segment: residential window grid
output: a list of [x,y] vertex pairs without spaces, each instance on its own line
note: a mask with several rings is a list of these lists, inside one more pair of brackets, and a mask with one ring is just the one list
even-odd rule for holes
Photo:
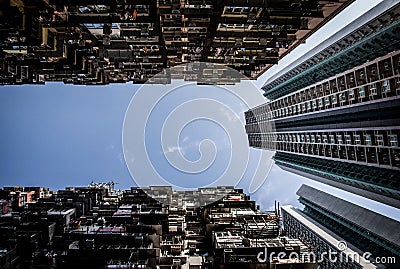
[[[361,163],[367,163],[373,165],[385,165],[396,169],[400,169],[400,149],[398,143],[398,138],[400,134],[400,129],[391,129],[376,131],[367,129],[358,131],[350,130],[325,131],[313,132],[279,133],[278,135],[270,134],[255,134],[249,137],[257,146],[280,151],[300,153],[302,154],[320,156],[332,159],[344,159]],[[263,144],[259,143],[261,140]]]
[[[320,236],[313,231],[311,229],[300,222],[295,218],[289,214],[282,210],[283,224],[285,230],[290,237],[295,238],[299,238],[304,244],[313,246],[317,254],[317,257],[320,258],[321,253],[326,252],[332,251],[336,251],[336,246],[331,245]],[[320,266],[324,268],[362,268],[362,266],[353,261],[342,261],[334,263],[327,258],[324,258]]]
[[[380,60],[378,65],[376,60],[348,71],[344,74],[340,74],[333,78],[328,79],[324,82],[319,83],[318,85],[303,89],[290,95],[271,102],[271,104],[276,104],[276,106],[273,105],[273,111],[272,115],[277,118],[307,113],[309,112],[334,108],[336,105],[345,106],[355,102],[365,102],[382,98],[386,98],[400,94],[400,82],[399,71],[386,70],[385,66],[390,65],[395,62],[394,58],[397,57],[400,52],[386,55],[386,59]],[[290,106],[294,107],[287,110],[282,108]],[[392,91],[392,88],[397,89]],[[297,109],[294,108],[297,104]]]

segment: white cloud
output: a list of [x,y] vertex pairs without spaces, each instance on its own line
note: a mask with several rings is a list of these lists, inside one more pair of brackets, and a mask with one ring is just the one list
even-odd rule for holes
[[167,153],[182,152],[183,154],[183,148],[178,146],[168,146],[166,151],[163,152],[167,154]]
[[223,107],[222,108],[221,106],[220,111],[224,116],[226,116],[227,119],[232,122],[239,120],[239,118],[233,113],[229,110]]

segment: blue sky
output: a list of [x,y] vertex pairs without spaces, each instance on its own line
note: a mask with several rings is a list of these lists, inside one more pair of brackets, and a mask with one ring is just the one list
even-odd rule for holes
[[[0,186],[29,185],[45,185],[55,189],[78,185],[86,185],[91,181],[117,181],[119,188],[127,188],[135,183],[131,176],[136,171],[129,171],[125,162],[122,141],[122,131],[125,114],[133,96],[139,91],[140,85],[126,84],[119,84],[104,86],[73,86],[60,83],[48,83],[44,85],[5,86],[0,88],[0,182]],[[162,148],[159,143],[161,126],[159,124],[165,121],[172,110],[189,100],[201,98],[210,91],[206,86],[202,88],[189,87],[178,92],[150,115],[148,126],[141,128],[146,134],[146,148],[153,165],[163,177],[170,178],[172,183],[184,182],[186,187],[198,186],[206,183],[218,174],[223,174],[225,168],[229,165],[233,147],[230,143],[230,134],[215,122],[199,119],[184,126],[175,145]],[[393,218],[400,219],[400,211],[367,199],[288,173],[273,165],[269,177],[253,196],[263,209],[271,209],[275,199],[282,204],[292,204],[299,207],[295,193],[302,183],[306,183]],[[333,34],[333,29],[338,29],[349,20],[349,14],[355,17],[380,1],[356,1],[343,15],[336,18],[314,37],[299,47],[277,65],[264,74],[254,85],[261,87],[266,79],[314,46],[328,32]],[[217,153],[211,167],[192,182],[184,181],[189,177],[177,169],[171,169],[166,156],[180,150],[187,160],[194,162],[202,158],[200,144],[205,138],[213,141],[203,153],[217,149]],[[267,173],[263,165],[258,166],[261,150],[249,149],[244,155],[247,162],[246,168],[241,175],[231,179],[234,183],[246,190],[257,172]],[[243,111],[248,110],[245,105],[233,97],[220,92],[211,96],[228,105],[243,124]],[[254,97],[250,102],[259,102],[259,97]],[[240,134],[244,129],[236,128]],[[221,110],[221,118],[225,114]],[[199,183],[202,178],[205,182]]]
[[[0,124],[1,128],[0,151],[0,180],[2,186],[27,185],[45,185],[55,189],[78,185],[87,185],[91,180],[100,181],[114,180],[120,184],[116,187],[125,188],[134,184],[124,160],[121,137],[125,113],[131,99],[139,86],[130,84],[118,84],[107,87],[68,86],[61,83],[49,83],[44,86],[35,86],[29,85],[13,87],[0,87]],[[302,183],[306,183],[393,218],[400,219],[400,211],[391,207],[286,172],[274,164],[269,177],[257,192],[251,195],[266,210],[272,208],[275,199],[283,205],[288,204],[299,205],[295,193]],[[189,128],[184,128],[180,137],[181,146],[185,148],[185,155],[190,161],[199,158],[198,143],[206,134],[223,148],[226,143],[223,130],[214,124],[199,121]],[[242,180],[233,179],[237,186],[247,190],[255,172],[266,167],[257,165],[260,150],[250,149],[250,159]],[[226,154],[222,149],[222,155],[216,165],[226,165]],[[154,160],[157,165],[161,152],[156,147],[151,149],[156,156]],[[212,173],[222,168],[216,167]],[[237,109],[243,109],[239,105]]]

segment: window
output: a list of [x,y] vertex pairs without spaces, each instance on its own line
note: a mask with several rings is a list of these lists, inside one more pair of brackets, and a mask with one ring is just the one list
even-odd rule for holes
[[361,145],[361,140],[360,135],[354,135],[354,143],[357,145]]
[[370,96],[377,95],[377,91],[376,84],[375,83],[371,85],[370,88]]
[[326,97],[325,98],[325,105],[328,106],[329,106],[330,102],[329,96],[328,96]]
[[351,135],[345,135],[345,139],[346,143],[346,144],[350,145],[348,144],[352,144],[352,142]]
[[333,87],[333,91],[337,91],[337,85],[336,81],[333,81],[332,83]]
[[389,140],[389,145],[392,147],[398,147],[398,144],[397,135],[390,135],[388,136]]
[[364,98],[365,96],[365,88],[366,87],[362,86],[358,89],[358,92],[359,98]]
[[379,146],[384,146],[384,144],[383,135],[376,135],[376,144]]
[[332,95],[332,104],[337,104],[337,99],[336,95]]
[[365,135],[364,138],[366,146],[367,145],[372,145],[372,142],[371,135]]
[[319,108],[322,108],[323,106],[323,98],[319,98],[318,100],[318,104]]
[[313,88],[309,90],[315,95],[313,96],[318,97],[318,89],[317,88]]
[[310,143],[310,135],[306,135],[306,142],[309,143]]
[[331,144],[335,144],[335,136],[334,135],[330,135],[329,138],[330,138],[330,142]]
[[359,75],[361,80],[363,81],[365,77],[365,74],[363,70],[360,71],[360,75]]
[[321,136],[320,135],[316,135],[316,137],[317,143],[321,143]]
[[329,93],[330,87],[329,83],[326,83],[325,85],[325,89],[327,93]]
[[328,142],[328,140],[327,135],[323,135],[322,137],[324,145],[325,144],[329,143]]
[[354,89],[349,89],[349,100],[354,100],[355,98]]
[[375,66],[374,65],[371,69],[371,75],[374,76],[377,74],[377,71]]
[[343,87],[345,86],[345,83],[343,78],[342,77],[339,81],[339,85]]
[[337,140],[338,144],[343,144],[343,139],[342,135],[337,135]]
[[389,71],[390,69],[390,63],[387,61],[385,61],[384,64],[384,70]]
[[313,100],[312,103],[313,110],[314,108],[315,110],[317,106],[316,101],[317,100]]
[[341,93],[339,93],[339,100],[342,102],[346,101],[345,93],[343,92]]
[[382,84],[382,91],[385,92],[390,92],[390,85],[389,80],[384,80]]
[[316,139],[315,141],[315,135],[311,135],[311,143],[315,143]]

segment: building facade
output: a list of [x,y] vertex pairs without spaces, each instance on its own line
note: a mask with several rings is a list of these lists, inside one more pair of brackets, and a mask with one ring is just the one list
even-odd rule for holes
[[[252,269],[261,268],[268,269],[276,268],[313,269],[317,268],[317,262],[302,258],[308,257],[309,247],[298,239],[284,236],[279,226],[280,218],[278,211],[263,212],[253,200],[241,190],[232,187],[202,188],[191,191],[176,191],[167,186],[156,186],[142,189],[133,186],[130,190],[118,191],[113,189],[114,182],[97,184],[92,182],[88,187],[69,187],[64,190],[52,191],[47,197],[28,202],[23,206],[15,205],[10,212],[0,215],[0,268],[152,268],[186,269],[203,268],[245,268]],[[19,198],[5,194],[6,202],[11,203]],[[13,192],[14,188],[7,188],[0,193],[7,194]],[[277,255],[282,252],[286,257]]]
[[[44,83],[48,81],[63,81],[67,83],[94,85],[121,82],[143,83],[167,68],[190,62],[205,62],[219,64],[233,68],[248,78],[255,79],[267,69],[328,21],[350,4],[353,0],[339,1],[275,1],[255,0],[251,1],[215,0],[140,0],[132,2],[120,0],[91,0],[84,3],[79,1],[51,0],[19,1],[5,0],[1,2],[0,33],[1,46],[0,57],[0,85],[34,83]],[[165,81],[149,81],[153,83],[168,83]]]
[[400,233],[395,230],[400,226],[400,222],[377,213],[339,198],[306,185],[303,185],[298,191],[299,200],[305,207],[303,211],[304,213],[331,230],[352,244],[366,252],[370,252],[376,257],[392,256],[400,260]]
[[[303,210],[299,210],[290,206],[283,207],[282,211],[284,226],[289,236],[293,236],[314,245],[317,252],[326,251],[327,244],[337,250],[346,251],[348,247],[357,253],[355,262],[365,267],[368,262],[367,257],[370,263],[375,263],[376,266],[391,268],[397,268],[400,260],[400,234],[397,230],[400,224],[400,222],[369,210],[306,185],[302,185],[297,193],[299,200],[304,206]],[[331,261],[327,259],[323,263],[325,268],[329,268]],[[369,257],[365,256],[364,253],[371,253]]]
[[[287,236],[299,238],[302,242],[306,242],[313,246],[313,254],[312,258],[318,260],[321,268],[369,268],[373,269],[378,267],[372,264],[365,262],[362,258],[358,259],[351,259],[357,255],[362,257],[363,253],[359,250],[352,246],[347,245],[347,253],[342,252],[338,247],[344,240],[339,236],[331,232],[325,227],[320,224],[309,217],[300,210],[291,206],[283,206],[281,209],[283,219],[283,223]],[[332,260],[329,257],[329,253],[331,253]]]
[[[276,149],[275,162],[284,169],[396,207],[400,207],[400,149],[399,145],[400,133],[400,118],[398,112],[400,108],[400,25],[399,18],[393,15],[400,11],[399,3],[385,1],[342,30],[348,34],[336,40],[332,37],[329,45],[323,44],[315,49],[313,55],[271,79],[263,88],[269,101],[264,105],[252,109],[246,112],[246,128],[250,146],[259,148]],[[265,132],[263,127],[265,122],[274,120],[276,132]]]

